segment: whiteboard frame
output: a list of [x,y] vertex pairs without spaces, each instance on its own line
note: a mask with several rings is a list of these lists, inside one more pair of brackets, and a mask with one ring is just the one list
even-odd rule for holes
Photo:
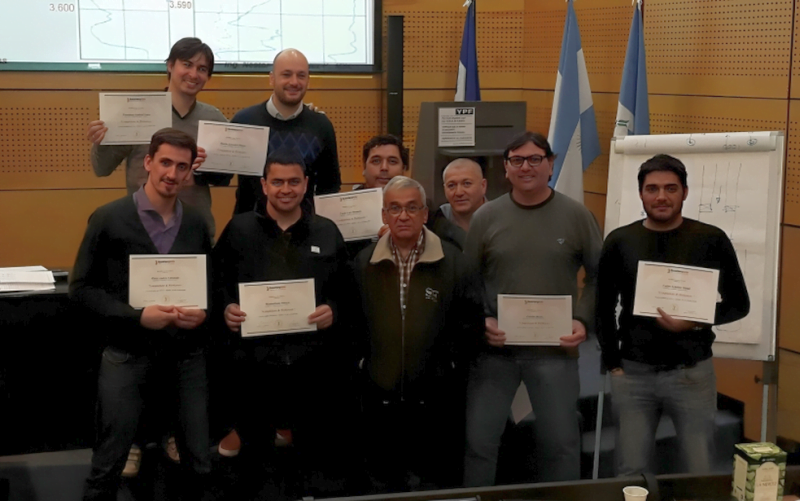
[[[784,193],[783,194],[785,150],[785,137],[783,131],[771,131],[770,135],[775,137],[775,148],[769,155],[769,169],[767,218],[768,218],[764,279],[763,315],[759,340],[756,344],[714,342],[712,350],[716,358],[726,358],[771,361],[775,361],[777,330],[777,317],[781,247],[781,228]],[[622,178],[625,153],[617,153],[616,138],[612,138],[610,148],[604,236],[620,226],[620,202],[622,195]],[[677,134],[672,136],[690,138],[691,134]],[[731,136],[743,133],[730,133]],[[751,297],[751,302],[756,299]]]

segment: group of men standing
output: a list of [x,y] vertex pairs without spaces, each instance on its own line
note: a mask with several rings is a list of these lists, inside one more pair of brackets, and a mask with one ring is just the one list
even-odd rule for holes
[[[334,223],[313,213],[312,195],[337,192],[341,184],[334,132],[328,118],[302,104],[310,74],[303,54],[290,48],[276,57],[270,79],[274,91],[269,100],[238,112],[233,122],[270,126],[270,154],[261,177],[240,177],[235,214],[212,250],[214,230],[208,186],[229,184],[230,176],[194,172],[206,155],[195,146],[198,119],[225,120],[216,108],[195,100],[213,70],[213,52],[197,38],[177,42],[167,61],[169,89],[173,97],[173,128],[158,132],[148,147],[101,146],[103,123],[89,123],[93,166],[98,175],[107,175],[126,158],[129,196],[97,209],[91,217],[70,284],[70,294],[91,312],[94,327],[107,335],[99,375],[99,431],[84,499],[113,499],[142,415],[145,383],[175,389],[176,442],[181,464],[193,480],[186,482],[188,497],[201,497],[211,470],[206,353],[211,339],[226,337],[224,356],[231,362],[222,383],[231,395],[227,424],[240,434],[250,465],[270,459],[276,429],[290,428],[307,472],[363,473],[373,491],[494,484],[500,440],[518,385],[525,382],[535,416],[539,480],[572,480],[580,477],[578,346],[596,329],[612,379],[621,473],[647,470],[660,410],[671,412],[692,470],[707,469],[715,406],[710,326],[675,319],[664,313],[658,320],[631,315],[637,259],[720,269],[716,324],[746,316],[750,305],[736,257],[724,232],[681,216],[680,209],[688,189],[685,170],[677,159],[660,155],[642,166],[639,189],[648,218],[613,232],[604,244],[597,221],[583,205],[549,188],[555,155],[543,135],[528,132],[511,140],[502,157],[511,192],[488,202],[481,166],[468,158],[454,161],[442,173],[448,203],[433,213],[422,185],[407,177],[409,151],[393,136],[376,136],[363,147],[365,188],[383,187],[383,227],[377,240],[346,244]],[[209,258],[209,311],[157,305],[137,310],[128,305],[128,257],[133,254],[207,254]],[[244,339],[237,334],[249,313],[240,309],[239,283],[313,278],[317,308],[308,318],[317,332]],[[572,330],[554,347],[508,346],[498,323],[497,294],[564,295],[573,297]],[[256,497],[264,470],[256,469],[240,498]],[[613,313],[619,296],[623,307],[618,326]]]

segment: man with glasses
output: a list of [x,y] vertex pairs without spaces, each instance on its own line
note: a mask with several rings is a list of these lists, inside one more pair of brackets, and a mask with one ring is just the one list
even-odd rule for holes
[[390,231],[358,255],[355,262],[355,274],[363,316],[356,332],[363,333],[365,384],[363,399],[367,467],[376,492],[452,486],[459,482],[463,436],[458,430],[463,418],[464,366],[465,353],[481,339],[483,328],[480,288],[475,274],[468,271],[465,258],[456,247],[442,240],[424,226],[428,216],[424,189],[418,182],[404,176],[395,176],[384,188],[383,219]]
[[[473,216],[464,253],[479,270],[484,282],[485,326],[485,344],[470,370],[467,394],[467,451],[464,479],[467,486],[494,485],[499,445],[513,399],[521,381],[525,382],[535,416],[535,433],[538,481],[558,481],[579,479],[580,439],[576,406],[579,394],[578,345],[585,340],[594,317],[596,275],[603,238],[595,218],[584,206],[553,190],[548,184],[552,175],[554,155],[545,137],[537,133],[526,132],[511,141],[504,153],[506,176],[512,186],[512,192],[483,205]],[[560,338],[561,346],[507,346],[505,333],[498,328],[498,294],[551,295],[568,295],[572,297],[572,332]],[[578,272],[582,266],[585,271],[584,287],[579,299]]]

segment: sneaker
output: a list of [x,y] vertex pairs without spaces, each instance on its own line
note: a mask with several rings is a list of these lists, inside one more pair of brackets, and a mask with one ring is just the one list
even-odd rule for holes
[[132,478],[137,476],[139,472],[141,464],[142,452],[138,446],[134,444],[130,448],[128,457],[124,468],[122,472],[121,476],[125,478]]
[[225,457],[234,457],[239,454],[241,447],[241,441],[236,430],[233,430],[222,439],[218,445],[219,454]]
[[180,463],[180,457],[179,452],[177,446],[175,437],[169,437],[164,445],[164,449],[166,454],[169,459],[175,463]]
[[278,447],[289,447],[292,443],[292,433],[290,429],[279,429],[276,431],[275,446]]

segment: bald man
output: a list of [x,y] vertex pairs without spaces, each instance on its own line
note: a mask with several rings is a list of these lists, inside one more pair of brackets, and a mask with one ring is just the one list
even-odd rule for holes
[[440,209],[447,219],[467,232],[473,214],[486,200],[487,181],[484,177],[480,165],[473,160],[466,158],[459,158],[449,163],[443,171],[443,180],[446,197],[449,203],[441,205]]
[[[308,186],[305,196],[309,209],[315,195],[339,192],[341,184],[340,170],[334,128],[325,114],[315,112],[304,105],[303,100],[309,85],[310,74],[308,61],[302,53],[295,49],[284,49],[274,58],[272,71],[268,75],[273,91],[271,97],[266,101],[241,110],[233,117],[232,122],[237,123],[270,127],[269,150],[271,154],[283,149],[296,150],[302,156],[307,168]],[[239,176],[239,184],[236,195],[235,214],[251,211],[263,195],[259,176]]]

